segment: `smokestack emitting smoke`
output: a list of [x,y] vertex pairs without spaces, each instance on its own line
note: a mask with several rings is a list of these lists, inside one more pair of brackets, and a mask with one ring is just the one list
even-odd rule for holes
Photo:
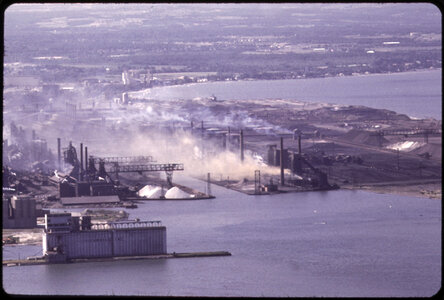
[[283,137],[281,137],[280,140],[280,169],[281,181],[281,185],[284,185],[284,164],[283,157],[284,159],[283,150],[284,152],[283,143]]
[[205,141],[205,151],[202,151],[202,146],[200,138],[191,134],[185,130],[179,130],[171,134],[152,132],[148,135],[145,133],[140,133],[134,134],[128,143],[114,146],[112,155],[125,156],[151,155],[159,163],[184,163],[184,171],[176,173],[192,176],[205,176],[206,173],[210,172],[216,176],[238,180],[245,178],[250,178],[254,175],[254,171],[260,169],[262,174],[279,175],[279,168],[261,164],[257,157],[251,151],[244,151],[244,161],[242,162],[237,151],[233,152],[228,150],[224,150],[218,142],[209,140]]
[[[95,141],[97,137],[90,131],[86,130],[74,138],[78,140],[91,139],[88,144],[96,149],[94,155],[101,156],[124,156],[151,155],[159,163],[183,163],[185,170],[177,173],[195,176],[201,176],[208,172],[225,177],[226,176],[235,179],[251,178],[254,171],[260,168],[263,174],[279,175],[279,167],[264,166],[259,163],[264,161],[245,148],[243,137],[241,143],[242,150],[240,155],[237,149],[230,152],[231,129],[228,125],[233,124],[240,129],[246,123],[260,126],[269,125],[258,119],[245,119],[246,114],[214,115],[208,108],[193,110],[193,119],[199,118],[209,123],[213,122],[228,127],[228,133],[225,140],[225,145],[216,139],[200,141],[200,134],[193,136],[187,127],[191,125],[194,130],[202,127],[202,136],[204,136],[205,128],[202,120],[200,126],[194,127],[195,123],[191,121],[190,111],[153,109],[149,105],[150,109],[142,109],[138,112],[131,111],[131,114],[117,110],[108,112],[110,120],[114,118],[119,120],[112,123],[116,130],[127,129],[128,134],[125,138],[125,142],[116,143],[116,135],[105,133],[100,136],[101,142]],[[165,131],[156,133],[156,124],[162,123],[167,125],[174,121],[183,122],[184,130],[177,130],[173,133],[166,134]],[[59,167],[62,168],[61,145],[57,148],[59,152]],[[86,147],[85,148],[85,164],[82,169],[83,171],[89,163]],[[143,129],[138,129],[141,122],[145,122]],[[203,159],[197,159],[198,154],[204,154]],[[62,143],[59,137],[58,144]]]

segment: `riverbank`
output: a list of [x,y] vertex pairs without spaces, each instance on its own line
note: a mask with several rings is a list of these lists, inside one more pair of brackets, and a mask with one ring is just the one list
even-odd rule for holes
[[415,184],[403,183],[396,185],[391,184],[381,185],[361,185],[359,188],[346,186],[341,187],[344,189],[357,190],[367,190],[374,193],[386,194],[390,194],[402,196],[408,196],[422,198],[442,200],[442,184],[440,180],[439,182],[435,183],[431,183]]

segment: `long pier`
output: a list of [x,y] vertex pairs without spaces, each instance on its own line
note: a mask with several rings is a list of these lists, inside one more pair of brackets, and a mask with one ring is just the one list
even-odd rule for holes
[[68,261],[64,262],[50,262],[46,259],[42,258],[32,259],[10,260],[3,260],[2,262],[3,266],[11,267],[16,266],[47,265],[51,264],[70,263],[95,262],[106,262],[115,261],[132,260],[155,259],[180,258],[202,257],[225,256],[231,256],[231,253],[227,251],[215,251],[211,252],[198,252],[174,253],[156,255],[140,256],[127,256],[117,257],[95,258],[84,258],[72,259]]

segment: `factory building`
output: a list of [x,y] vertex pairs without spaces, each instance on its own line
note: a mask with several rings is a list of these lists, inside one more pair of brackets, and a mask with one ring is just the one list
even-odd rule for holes
[[12,228],[35,228],[37,225],[37,219],[36,204],[35,200],[28,196],[17,195],[10,198],[3,197],[3,208],[2,206],[3,214],[2,213],[3,221],[3,229]]
[[100,224],[91,224],[91,219],[85,216],[75,217],[69,213],[45,214],[45,229],[43,235],[43,255],[47,257],[50,262],[65,262],[71,259],[80,259],[131,256],[135,256],[158,255],[167,253],[166,234],[166,227],[161,225],[159,221],[126,221],[112,222]]
[[[280,155],[281,150],[277,148],[277,145],[268,145],[267,157],[267,161],[269,165],[275,166],[279,166],[281,165],[280,161],[281,153]],[[289,168],[288,163],[289,156],[288,149],[283,149],[283,162],[284,168]]]

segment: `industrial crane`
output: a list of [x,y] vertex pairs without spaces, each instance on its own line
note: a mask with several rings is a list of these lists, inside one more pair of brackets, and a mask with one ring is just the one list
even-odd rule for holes
[[[169,186],[172,186],[172,179],[173,171],[184,171],[184,165],[180,163],[155,164],[151,163],[147,164],[132,164],[130,163],[143,162],[154,162],[153,158],[150,156],[135,156],[133,157],[90,157],[89,167],[94,173],[95,169],[94,164],[99,162],[99,168],[98,175],[102,177],[105,176],[111,179],[108,173],[114,173],[118,181],[118,172],[136,172],[140,173],[145,172],[152,172],[165,171],[167,179]],[[105,170],[105,163],[112,164],[108,171]]]

